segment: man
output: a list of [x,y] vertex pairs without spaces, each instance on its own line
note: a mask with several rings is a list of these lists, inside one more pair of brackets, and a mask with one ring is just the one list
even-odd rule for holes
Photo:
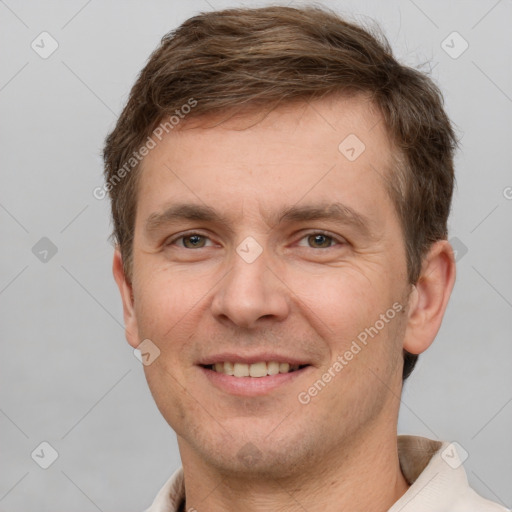
[[454,255],[446,236],[452,194],[454,134],[443,108],[441,94],[428,77],[396,63],[386,42],[320,8],[269,7],[212,12],[194,17],[165,37],[142,71],[115,128],[105,143],[106,187],[111,197],[116,243],[113,271],[122,296],[128,343],[141,350],[146,378],[159,410],[176,433],[183,466],[163,487],[148,511],[369,511],[504,511],[503,507],[478,496],[469,486],[454,445],[413,436],[396,436],[401,390],[419,355],[431,345],[440,326],[455,279]]

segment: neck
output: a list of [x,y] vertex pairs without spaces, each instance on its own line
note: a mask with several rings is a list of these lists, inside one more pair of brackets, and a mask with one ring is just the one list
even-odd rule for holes
[[211,511],[239,511],[256,512],[272,510],[281,511],[335,512],[344,511],[357,512],[361,511],[386,512],[407,490],[409,486],[399,468],[396,430],[385,438],[368,435],[349,440],[319,460],[300,467],[297,472],[281,479],[247,476],[221,472],[199,460],[183,441],[179,438],[186,485],[186,510],[193,509]]

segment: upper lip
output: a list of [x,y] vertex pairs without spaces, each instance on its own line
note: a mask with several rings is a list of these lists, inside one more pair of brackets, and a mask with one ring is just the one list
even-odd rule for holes
[[293,365],[309,365],[310,363],[304,359],[272,352],[261,352],[254,354],[238,354],[230,352],[224,352],[208,356],[200,360],[196,364],[206,366],[226,362],[251,364],[261,362],[270,362],[289,363]]

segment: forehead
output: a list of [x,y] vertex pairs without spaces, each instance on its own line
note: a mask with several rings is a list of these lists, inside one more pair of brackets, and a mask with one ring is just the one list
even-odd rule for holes
[[166,135],[142,162],[138,194],[138,216],[146,219],[174,202],[184,203],[184,198],[219,210],[230,209],[250,215],[254,210],[243,207],[258,202],[258,211],[268,217],[274,217],[284,208],[274,208],[277,202],[286,207],[301,202],[337,201],[355,210],[362,208],[370,209],[375,201],[386,201],[386,181],[391,163],[391,148],[381,115],[366,98],[360,96],[349,98],[331,98],[287,104],[271,111],[254,111],[219,122],[220,117],[205,117],[183,121],[178,129]]

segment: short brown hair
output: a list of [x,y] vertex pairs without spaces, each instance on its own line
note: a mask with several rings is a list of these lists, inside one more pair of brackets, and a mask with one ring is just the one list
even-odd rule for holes
[[[396,62],[388,42],[383,35],[346,21],[330,10],[314,6],[299,8],[271,6],[262,8],[241,8],[202,13],[187,20],[180,27],[164,36],[134,84],[127,103],[114,129],[107,138],[104,150],[106,189],[110,194],[114,227],[113,236],[121,251],[126,275],[131,277],[132,249],[137,199],[138,151],[163,121],[193,101],[194,109],[188,108],[187,119],[249,109],[275,108],[279,103],[318,99],[328,95],[365,93],[380,112],[395,150],[396,169],[386,182],[404,232],[409,283],[417,283],[423,258],[432,244],[447,237],[447,224],[454,183],[453,154],[456,144],[454,133],[444,109],[442,96],[438,88],[427,75]],[[418,356],[404,351],[403,380],[407,378],[414,368]]]

